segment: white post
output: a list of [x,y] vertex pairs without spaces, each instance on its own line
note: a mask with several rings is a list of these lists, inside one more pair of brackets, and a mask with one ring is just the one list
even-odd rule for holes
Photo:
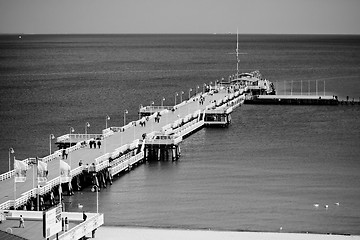
[[51,149],[51,147],[52,141],[50,141],[56,137],[52,134],[50,134],[49,139],[49,151],[50,155],[49,153],[50,156],[52,154]]
[[90,127],[90,123],[88,122],[86,122],[85,125],[85,134],[87,134],[87,128]]
[[9,148],[9,173],[11,170],[11,152],[14,150],[11,148]]
[[128,114],[128,110],[125,110],[124,113],[124,127],[126,124],[126,114]]
[[70,145],[68,151],[67,155],[68,153],[69,156],[70,168],[71,170],[71,156],[70,152],[71,144],[71,133],[74,132],[74,128],[72,127],[70,127],[69,141]]
[[[104,142],[104,152],[106,155],[106,138],[107,137],[103,136]],[[107,114],[105,119],[106,121],[106,128],[104,129],[107,129],[107,121],[111,119],[110,118]]]
[[302,94],[302,79],[301,81],[301,96]]
[[96,186],[96,193],[97,197],[96,195],[97,199],[97,214],[98,212],[99,207],[98,200],[99,202],[98,197],[98,186]]
[[190,96],[192,89],[191,87],[189,90],[189,100],[190,98],[191,94]]

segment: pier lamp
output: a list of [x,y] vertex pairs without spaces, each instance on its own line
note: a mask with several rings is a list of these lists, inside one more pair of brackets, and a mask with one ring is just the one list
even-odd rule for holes
[[71,166],[71,157],[70,153],[71,143],[71,133],[73,133],[75,131],[73,127],[70,127],[69,142],[70,143],[68,155],[69,153],[70,157],[69,155],[70,163],[70,168]]
[[9,172],[11,169],[11,154],[14,154],[15,152],[13,148],[11,148],[13,147],[9,148]]
[[189,91],[189,100],[191,95],[192,89],[192,88],[190,88]]
[[206,82],[205,84],[204,82],[203,87],[203,95],[205,92]]
[[110,116],[108,115],[107,114],[105,120],[106,124],[106,128],[105,129],[109,128],[107,126],[107,121],[110,120]]
[[176,104],[178,93],[176,91],[175,96],[175,102],[174,106],[176,106]]
[[165,100],[164,96],[161,101],[161,106],[163,109],[163,103]]
[[141,110],[143,107],[142,103],[141,105],[140,103],[139,108],[138,117],[140,121],[141,115]]
[[125,110],[124,113],[124,127],[126,124],[126,114],[128,114],[128,110]]
[[180,97],[180,101],[182,104],[182,96],[184,93],[182,90]]
[[92,190],[96,191],[96,209],[97,209],[96,213],[98,213],[99,206],[98,202],[99,203],[98,193],[99,191],[99,187],[96,185],[94,185]]
[[210,81],[209,86],[211,91],[211,89],[212,81]]
[[90,123],[88,122],[86,122],[85,125],[85,134],[87,134],[87,128],[90,127]]
[[55,137],[54,134],[50,134],[49,137],[49,152],[50,154],[48,155],[51,155],[51,149],[52,139],[56,138]]
[[198,93],[199,85],[197,85],[196,90],[196,96]]

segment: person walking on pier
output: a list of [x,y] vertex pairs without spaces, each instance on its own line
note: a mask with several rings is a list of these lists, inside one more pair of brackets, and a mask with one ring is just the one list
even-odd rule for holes
[[24,228],[25,227],[24,223],[24,219],[22,215],[20,215],[20,220],[19,218],[20,223],[19,224],[19,228],[22,228],[20,227]]
[[[99,139],[97,143],[99,149],[100,149],[101,143],[101,141]],[[95,146],[94,146],[95,148],[97,147]]]
[[83,221],[86,221],[87,217],[87,216],[83,210]]

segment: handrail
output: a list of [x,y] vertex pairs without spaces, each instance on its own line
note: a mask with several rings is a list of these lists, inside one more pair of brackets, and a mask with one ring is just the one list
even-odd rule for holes
[[58,237],[59,240],[73,240],[80,239],[85,236],[89,234],[94,230],[95,230],[99,227],[104,224],[104,214],[100,213],[97,214],[93,216],[91,216],[85,221],[77,225],[69,230],[70,231],[65,232]]

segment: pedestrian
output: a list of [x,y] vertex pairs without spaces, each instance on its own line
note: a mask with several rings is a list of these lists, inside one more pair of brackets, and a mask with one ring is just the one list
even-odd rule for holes
[[83,221],[86,221],[87,217],[87,216],[83,210]]
[[97,143],[99,149],[100,149],[101,143],[101,141],[99,139]]
[[82,166],[83,163],[81,159],[79,162],[79,166]]
[[69,222],[67,217],[65,217],[65,231],[66,233],[69,229]]
[[19,218],[20,223],[19,224],[19,228],[22,228],[20,227],[24,228],[25,227],[24,223],[24,219],[22,215],[20,215],[20,220]]

